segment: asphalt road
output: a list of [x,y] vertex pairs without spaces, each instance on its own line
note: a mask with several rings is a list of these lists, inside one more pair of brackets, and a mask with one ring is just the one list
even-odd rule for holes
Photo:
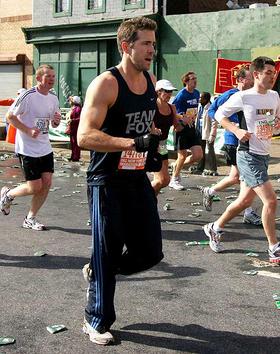
[[[30,198],[17,198],[9,216],[0,215],[1,234],[0,269],[1,298],[0,305],[0,336],[13,336],[16,340],[15,344],[0,347],[0,353],[38,354],[55,353],[180,353],[280,353],[279,321],[280,311],[276,309],[272,295],[280,291],[279,275],[280,268],[268,266],[266,253],[267,243],[261,228],[243,224],[241,216],[229,224],[224,240],[225,252],[215,255],[208,246],[186,246],[187,241],[206,239],[201,226],[213,220],[227,207],[227,196],[237,193],[238,188],[220,194],[221,201],[215,202],[212,213],[204,211],[201,205],[191,206],[195,202],[201,202],[201,197],[196,185],[210,185],[221,177],[190,176],[182,178],[187,190],[178,192],[165,188],[158,201],[162,225],[165,258],[158,266],[149,271],[128,277],[118,277],[116,293],[117,320],[111,330],[117,339],[116,346],[100,347],[90,342],[87,336],[82,333],[81,328],[85,303],[86,285],[80,271],[89,258],[91,243],[90,230],[87,225],[88,211],[86,203],[85,166],[67,163],[58,156],[53,186],[55,191],[50,192],[47,202],[40,212],[39,219],[48,226],[49,231],[39,232],[20,228],[28,207]],[[0,163],[0,187],[8,183],[15,186],[22,178],[15,159],[10,158]],[[277,174],[279,161],[277,157],[272,160],[271,178],[276,189],[280,185]],[[53,324],[64,324],[68,330],[57,334],[50,334],[45,327]],[[270,277],[258,274],[254,276],[245,275],[243,271],[252,269],[269,272]],[[259,253],[257,258],[245,256],[248,250]],[[35,257],[34,253],[41,250],[48,254],[43,257]],[[165,211],[162,206],[170,202],[171,210]],[[224,168],[220,172],[226,173],[228,169]],[[190,215],[193,211],[200,216]],[[261,208],[258,201],[255,206]]]

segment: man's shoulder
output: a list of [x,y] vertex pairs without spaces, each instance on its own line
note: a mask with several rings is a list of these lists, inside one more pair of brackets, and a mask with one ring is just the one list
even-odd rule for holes
[[232,95],[238,92],[240,92],[237,88],[234,88],[230,89],[226,91],[219,97],[217,98],[219,99],[224,98],[228,98]]
[[182,89],[180,89],[176,95],[176,97],[179,97],[185,94],[186,94],[186,90],[184,86]]
[[272,90],[268,90],[268,94],[273,97],[277,97],[275,98],[279,99],[279,95],[277,91]]
[[112,73],[111,71],[105,71],[92,80],[91,84],[95,85],[93,84],[104,86],[109,86],[116,82],[116,78]]
[[16,99],[13,105],[14,107],[18,106],[22,103],[29,99],[31,97],[32,97],[37,94],[37,91],[35,87],[33,87],[29,89],[21,95]]

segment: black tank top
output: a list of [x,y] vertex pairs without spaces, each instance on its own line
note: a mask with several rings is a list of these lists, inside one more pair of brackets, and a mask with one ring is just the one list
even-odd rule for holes
[[170,104],[168,104],[170,111],[171,112],[167,115],[163,115],[159,110],[157,106],[157,108],[155,117],[154,121],[155,127],[161,129],[162,134],[161,135],[161,140],[166,140],[168,137],[169,130],[170,128],[173,124],[174,114]]
[[[118,95],[116,101],[113,106],[109,108],[101,129],[105,133],[116,137],[133,138],[144,135],[149,132],[156,112],[156,94],[153,83],[148,72],[143,72],[147,82],[147,89],[145,93],[140,95],[131,92],[126,82],[116,67],[108,69],[116,79],[118,83]],[[144,170],[118,170],[118,166],[121,155],[121,152],[101,152],[91,151],[91,159],[87,173],[87,180],[89,184],[102,184],[106,181],[125,177],[142,176],[146,174]]]

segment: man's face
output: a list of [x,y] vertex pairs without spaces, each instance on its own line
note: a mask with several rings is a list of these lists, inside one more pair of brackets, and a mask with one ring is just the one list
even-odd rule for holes
[[207,104],[207,97],[206,99],[205,95],[201,94],[200,97],[199,101],[203,107],[204,106]]
[[190,74],[188,78],[188,81],[185,82],[187,87],[189,88],[187,89],[194,90],[196,88],[197,84],[197,78],[196,74]]
[[38,82],[40,82],[41,86],[45,88],[51,90],[49,89],[53,88],[55,81],[55,71],[51,69],[45,68],[43,70],[43,74],[38,76],[37,79]]
[[242,86],[242,90],[246,90],[252,87],[253,87],[254,83],[254,81],[252,73],[248,70],[247,69],[245,78],[240,78],[240,82]]
[[267,90],[271,89],[273,88],[274,80],[276,73],[275,67],[274,66],[269,64],[265,64],[264,69],[261,71],[255,71],[254,74],[255,81],[262,87]]
[[131,61],[137,70],[141,71],[145,71],[149,70],[155,53],[155,31],[145,30],[143,31],[138,31],[137,40],[129,45],[128,55],[130,55]]

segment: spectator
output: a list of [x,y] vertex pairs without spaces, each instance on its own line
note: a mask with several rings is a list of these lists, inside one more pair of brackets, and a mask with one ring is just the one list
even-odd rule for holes
[[[203,153],[203,156],[199,163],[198,162],[197,170],[205,174],[217,175],[217,168],[216,157],[214,148],[214,144],[217,132],[217,122],[211,119],[208,115],[208,110],[210,106],[210,100],[211,96],[209,92],[202,92],[200,96],[200,104],[198,108],[198,113],[196,121],[196,127],[198,131],[201,136],[201,145]],[[208,151],[207,160],[205,153],[206,145],[207,147]],[[208,168],[208,170],[204,170],[205,168],[205,164]]]
[[82,110],[81,98],[78,96],[71,96],[70,95],[69,100],[71,107],[68,124],[69,124],[70,130],[71,155],[69,161],[79,161],[80,159],[80,154],[81,150],[77,142],[77,133],[80,120],[81,108]]

